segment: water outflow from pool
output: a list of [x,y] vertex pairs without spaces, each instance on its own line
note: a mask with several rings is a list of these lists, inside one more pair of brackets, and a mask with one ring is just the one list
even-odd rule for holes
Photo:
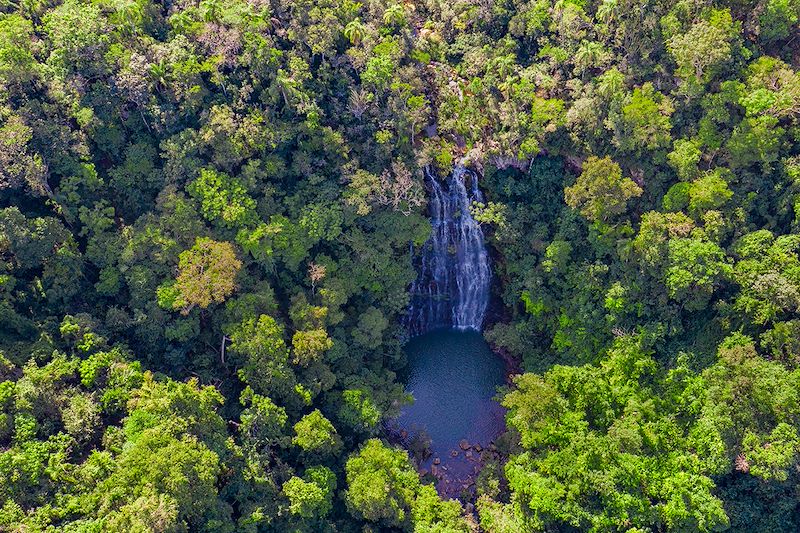
[[462,165],[458,165],[443,183],[429,168],[425,172],[426,180],[431,189],[429,208],[433,233],[423,247],[419,261],[418,277],[411,287],[411,302],[409,310],[409,326],[411,333],[415,335],[439,328],[450,327],[463,330],[481,330],[489,299],[491,271],[483,233],[480,226],[471,216],[470,209],[471,202],[483,202],[483,196],[479,189],[477,175]]

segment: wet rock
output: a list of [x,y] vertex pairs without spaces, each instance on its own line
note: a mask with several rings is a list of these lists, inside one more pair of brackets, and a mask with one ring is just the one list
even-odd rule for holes
[[470,448],[470,444],[469,443],[466,439],[462,439],[459,443],[459,447],[463,450],[465,451],[469,449]]
[[465,455],[468,459],[472,459],[473,457],[473,452],[469,450],[465,452]]
[[475,451],[479,453],[481,452],[483,448],[482,447],[479,443],[476,443],[473,447]]
[[474,512],[475,508],[473,504],[471,503],[467,503],[465,507],[466,512],[471,514],[472,513]]
[[419,473],[420,477],[424,477],[425,476],[429,473],[427,469],[423,468],[419,470]]
[[439,469],[434,465],[432,465],[430,471],[433,476],[438,476],[439,472]]
[[437,133],[437,124],[435,121],[434,123],[429,125],[424,128],[425,135],[430,138],[436,137]]
[[441,463],[441,459],[439,457],[435,457],[437,458],[434,458],[433,463],[435,465],[439,465]]

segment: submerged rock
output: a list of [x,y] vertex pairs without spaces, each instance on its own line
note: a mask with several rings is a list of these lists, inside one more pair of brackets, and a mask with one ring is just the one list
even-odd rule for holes
[[462,439],[459,443],[459,447],[463,450],[465,451],[469,449],[471,447],[469,443],[466,439]]

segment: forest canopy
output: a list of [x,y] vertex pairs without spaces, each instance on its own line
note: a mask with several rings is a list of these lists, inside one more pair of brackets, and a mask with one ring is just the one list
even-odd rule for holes
[[[445,0],[213,0],[161,2],[150,0],[0,1],[0,531],[143,532],[383,531],[520,533],[542,531],[799,531],[800,514],[800,1]],[[408,332],[404,321],[417,251],[430,235],[425,174],[445,176],[459,163],[476,171],[486,201],[470,209],[486,235],[495,279],[486,339],[520,370],[501,395],[509,427],[498,443],[503,459],[480,472],[473,501],[442,498],[418,468],[417,457],[391,440],[384,427],[410,399],[402,381]]]

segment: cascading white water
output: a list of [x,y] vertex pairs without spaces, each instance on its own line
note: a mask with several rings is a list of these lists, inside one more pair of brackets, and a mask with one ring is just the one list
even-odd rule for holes
[[431,187],[430,209],[432,232],[421,253],[418,278],[411,287],[412,298],[409,313],[409,326],[412,334],[418,334],[441,327],[454,327],[460,329],[481,329],[488,303],[491,278],[491,271],[483,234],[479,224],[472,218],[469,208],[473,201],[482,202],[483,197],[478,187],[477,175],[459,164],[443,184],[426,168],[426,178]]

